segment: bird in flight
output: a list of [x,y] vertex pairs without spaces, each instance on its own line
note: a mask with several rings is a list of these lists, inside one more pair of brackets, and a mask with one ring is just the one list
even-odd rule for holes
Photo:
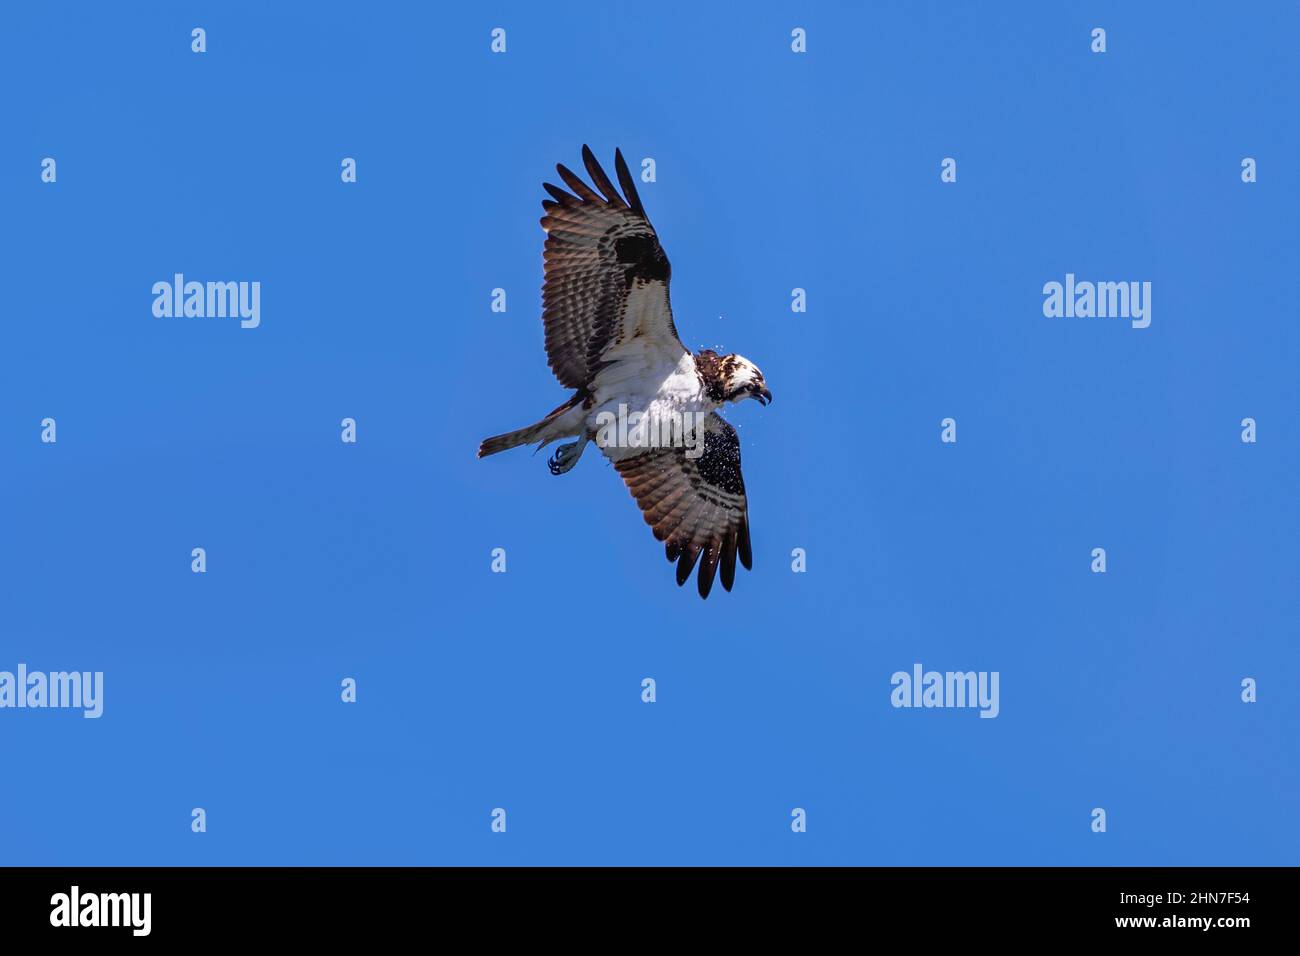
[[737,431],[716,412],[724,405],[753,397],[765,406],[773,399],[759,368],[740,355],[687,350],[677,335],[669,298],[670,264],[649,220],[620,150],[614,154],[621,195],[585,144],[581,155],[594,188],[563,165],[556,169],[569,191],[544,182],[551,199],[543,200],[544,258],[543,319],[548,364],[562,386],[575,390],[571,398],[533,425],[483,440],[477,454],[481,458],[523,445],[575,438],[559,446],[548,462],[552,475],[564,474],[576,464],[588,442],[594,442],[617,469],[676,569],[677,584],[683,585],[698,562],[698,592],[707,598],[719,567],[723,586],[729,592],[734,582],[737,557],[747,570],[752,567],[748,512]]

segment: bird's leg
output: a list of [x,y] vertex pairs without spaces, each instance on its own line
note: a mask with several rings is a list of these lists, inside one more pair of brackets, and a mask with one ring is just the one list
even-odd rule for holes
[[576,441],[559,446],[548,461],[548,467],[553,475],[563,474],[572,469],[581,456],[589,439],[588,435],[583,435]]

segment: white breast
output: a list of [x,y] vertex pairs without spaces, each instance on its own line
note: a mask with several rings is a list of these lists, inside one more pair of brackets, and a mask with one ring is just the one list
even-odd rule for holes
[[[653,347],[638,339],[609,351],[605,359],[613,362],[597,375],[592,385],[595,401],[588,417],[588,428],[594,433],[611,420],[607,417],[630,419],[635,412],[651,428],[664,434],[667,421],[681,423],[685,417],[706,414],[719,406],[704,394],[692,355],[683,351],[676,363]],[[638,453],[641,448],[619,449],[602,442],[598,436],[597,441],[611,458]]]

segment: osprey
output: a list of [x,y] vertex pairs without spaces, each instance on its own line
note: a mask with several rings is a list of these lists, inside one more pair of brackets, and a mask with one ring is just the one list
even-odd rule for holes
[[575,465],[589,441],[594,441],[619,472],[676,569],[677,583],[682,586],[699,560],[698,592],[707,598],[719,566],[724,589],[733,587],[737,556],[747,570],[753,565],[737,432],[716,411],[725,404],[753,397],[765,406],[773,399],[759,368],[742,356],[703,350],[693,355],[678,338],[669,298],[670,265],[644,209],[620,150],[615,152],[615,168],[622,196],[586,145],[581,156],[595,189],[561,164],[556,170],[571,192],[544,182],[551,199],[543,200],[544,258],[543,317],[548,364],[562,386],[576,390],[571,398],[535,424],[482,441],[479,458],[537,441],[539,449],[559,438],[577,438],[558,447],[548,463],[552,474],[563,474]]

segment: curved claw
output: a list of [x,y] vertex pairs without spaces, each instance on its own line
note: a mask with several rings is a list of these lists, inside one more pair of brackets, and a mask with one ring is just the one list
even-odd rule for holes
[[580,440],[571,443],[559,446],[548,461],[548,467],[553,475],[561,475],[572,469],[580,457],[586,442],[585,440]]

